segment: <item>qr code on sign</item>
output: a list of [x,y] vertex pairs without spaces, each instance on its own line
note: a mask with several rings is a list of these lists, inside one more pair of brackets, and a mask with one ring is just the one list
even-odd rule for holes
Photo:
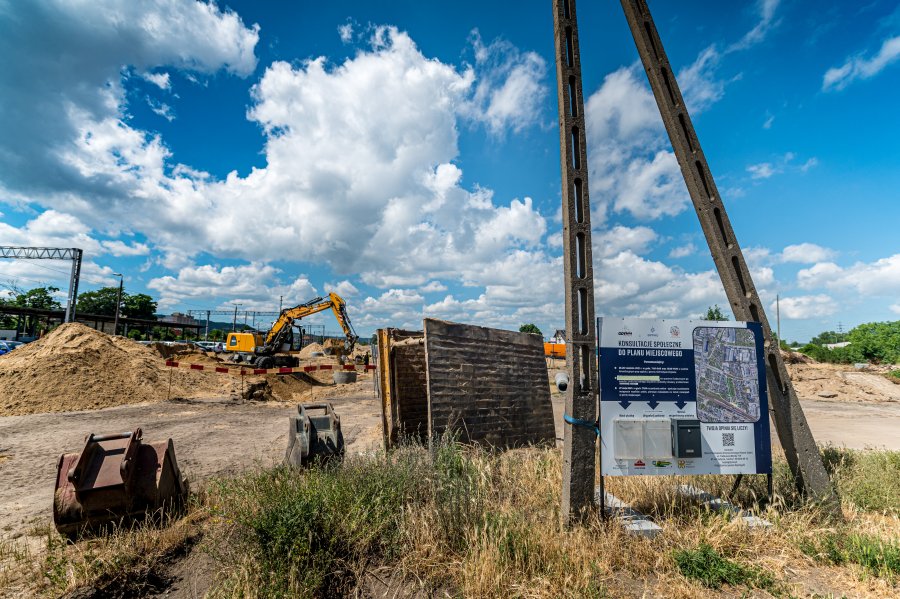
[[723,447],[735,447],[735,438],[734,433],[723,433],[722,437],[723,439]]

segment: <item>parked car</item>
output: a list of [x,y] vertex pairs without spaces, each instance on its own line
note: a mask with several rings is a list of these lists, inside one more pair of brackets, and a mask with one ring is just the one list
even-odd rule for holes
[[0,355],[4,355],[4,354],[8,353],[17,347],[24,344],[22,342],[10,341],[0,341]]

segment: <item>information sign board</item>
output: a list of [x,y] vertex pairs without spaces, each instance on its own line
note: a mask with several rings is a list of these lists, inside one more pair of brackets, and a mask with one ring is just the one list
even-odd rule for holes
[[762,329],[760,323],[624,318],[600,318],[599,342],[601,475],[730,474],[771,473],[771,452]]

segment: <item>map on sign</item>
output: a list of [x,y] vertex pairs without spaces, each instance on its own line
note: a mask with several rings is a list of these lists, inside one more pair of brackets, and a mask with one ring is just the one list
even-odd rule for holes
[[696,327],[693,332],[694,361],[697,386],[697,416],[701,422],[717,423],[736,422],[757,422],[760,416],[760,398],[754,332],[745,328],[717,327]]

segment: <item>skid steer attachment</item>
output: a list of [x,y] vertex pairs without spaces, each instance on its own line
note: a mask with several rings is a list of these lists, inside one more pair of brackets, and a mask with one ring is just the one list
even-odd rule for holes
[[112,523],[127,523],[154,513],[161,515],[167,510],[181,508],[187,495],[187,486],[178,467],[172,440],[155,443],[143,443],[141,428],[130,432],[87,436],[84,447],[80,454],[63,454],[58,461],[53,510],[55,526],[60,533],[72,538],[83,532],[94,531]]
[[285,464],[298,469],[307,466],[315,460],[343,459],[345,448],[339,418],[330,403],[311,403],[297,405],[298,414],[289,417],[288,445],[285,456]]

